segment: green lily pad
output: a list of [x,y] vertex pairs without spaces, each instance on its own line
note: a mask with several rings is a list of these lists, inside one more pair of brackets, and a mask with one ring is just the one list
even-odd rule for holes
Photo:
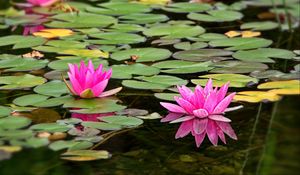
[[93,143],[86,141],[78,141],[68,140],[70,141],[59,140],[54,142],[49,145],[49,148],[55,151],[64,150],[62,149],[75,150],[80,150],[89,148],[93,146]]
[[43,95],[58,97],[59,97],[63,94],[65,94],[69,92],[64,82],[60,81],[52,81],[38,86],[33,89],[36,93]]
[[123,86],[135,89],[153,90],[159,90],[168,89],[166,88],[170,87],[170,85],[164,84],[160,84],[149,82],[145,82],[133,80],[123,80],[122,83]]
[[145,24],[156,23],[165,21],[169,19],[166,15],[160,14],[146,14],[148,13],[140,14],[139,13],[135,14],[126,15],[119,17],[119,18],[123,24]]
[[6,139],[12,140],[13,139],[26,139],[32,137],[33,137],[34,134],[33,133],[31,130],[7,130],[5,131],[1,131],[0,134],[0,138],[2,138],[2,137]]
[[44,101],[48,99],[50,97],[46,96],[37,94],[31,94],[29,95],[25,95],[17,98],[13,100],[13,103],[19,106],[34,106],[34,105]]
[[225,10],[214,10],[210,11],[207,11],[207,14],[192,13],[188,14],[187,18],[194,20],[206,22],[228,22],[238,20],[242,18],[243,16],[243,14],[239,12],[235,11]]
[[41,37],[30,36],[14,35],[8,35],[10,36],[6,36],[0,37],[0,46],[3,46],[14,45],[13,48],[14,49],[28,48],[36,46],[39,46],[46,42],[46,39],[45,39]]
[[142,25],[133,24],[116,24],[112,26],[108,29],[106,29],[106,31],[117,32],[139,32],[144,30],[144,27],[140,26]]
[[9,107],[1,106],[0,107],[0,118],[3,117],[8,116],[12,111]]
[[70,40],[51,40],[46,43],[47,46],[51,46],[59,48],[70,49],[82,49],[86,48],[88,44],[85,42],[76,41]]
[[155,93],[154,96],[159,99],[164,100],[171,101],[175,101],[174,97],[176,96],[180,97],[180,94],[178,93]]
[[214,60],[215,58],[227,56],[231,56],[233,53],[233,52],[220,49],[200,49],[198,50],[190,50],[175,52],[173,55],[174,58],[182,60],[193,61],[205,61]]
[[117,19],[114,18],[114,17],[90,13],[82,12],[77,13],[63,13],[55,15],[51,17],[53,20],[49,23],[45,24],[46,26],[56,28],[80,28],[99,27],[104,27],[113,24],[117,23]]
[[37,60],[33,58],[26,58],[16,57],[18,58],[2,59],[2,61],[0,57],[0,69],[3,68],[6,70],[4,71],[24,71],[37,70],[43,68],[47,65],[48,61],[49,60]]
[[182,42],[174,44],[174,48],[182,50],[195,50],[204,48],[208,46],[209,45],[205,42],[196,42],[191,44],[190,42]]
[[205,29],[200,26],[181,25],[174,25],[162,24],[158,24],[160,25],[155,25],[148,29],[146,29],[143,31],[144,35],[152,37],[155,36],[164,36],[164,38],[183,38],[196,36],[201,34],[205,32]]
[[27,126],[31,123],[31,120],[27,118],[23,117],[22,117],[8,116],[10,117],[1,118],[0,121],[0,129],[13,129],[11,130],[19,129],[23,128]]
[[157,68],[151,66],[143,65],[145,64],[135,63],[137,64],[128,65],[122,64],[124,65],[113,65],[112,67],[113,71],[112,78],[121,79],[128,79],[132,78],[133,75],[142,75],[147,76],[154,75],[158,74],[160,70]]
[[46,82],[46,79],[45,79],[41,77],[36,76],[29,74],[24,74],[26,75],[16,76],[1,76],[0,79],[0,85],[3,84],[5,85],[0,86],[0,89],[16,89],[33,87],[39,85],[40,85]]
[[262,63],[252,62],[231,61],[230,61],[222,61],[218,63],[215,63],[213,66],[217,67],[209,72],[216,73],[249,73],[255,71],[268,69],[268,66]]
[[81,124],[83,125],[81,126],[88,127],[101,130],[118,130],[122,129],[122,126],[119,124],[110,123],[100,122],[82,122]]
[[179,3],[171,3],[167,5],[168,6],[161,8],[164,10],[169,12],[180,13],[198,12],[203,12],[211,9],[212,7],[211,5],[202,3],[195,3],[181,2]]
[[270,58],[290,59],[291,59],[296,56],[292,51],[282,49],[272,48],[260,48],[255,50],[239,51],[233,54],[233,57],[240,60],[250,62],[257,62],[274,63],[275,61]]
[[105,32],[107,33],[102,33],[92,34],[88,35],[93,38],[95,38],[102,39],[100,40],[87,40],[87,42],[94,44],[130,44],[143,42],[146,40],[145,37],[140,36],[140,35],[128,33],[114,32]]
[[252,37],[254,38],[229,38],[225,39],[215,40],[209,42],[209,45],[213,47],[227,47],[226,50],[241,50],[254,49],[263,47],[267,47],[271,45],[273,41],[262,38],[258,38]]
[[106,117],[102,117],[100,118],[101,120],[102,121],[113,124],[116,124],[128,127],[140,126],[139,125],[143,124],[143,120],[139,119],[139,118],[123,116],[110,116]]
[[139,58],[135,61],[138,62],[149,62],[167,59],[168,58],[171,56],[171,52],[169,50],[156,48],[133,48],[135,49],[130,49],[114,52],[111,56],[112,59],[119,61],[127,60],[131,58],[132,56],[136,56]]
[[202,34],[196,37],[188,37],[188,39],[192,41],[203,42],[215,40],[221,39],[225,39],[228,38],[226,35],[217,33],[205,33],[203,34]]
[[140,80],[153,83],[169,85],[170,86],[175,85],[173,86],[178,85],[186,85],[187,83],[187,81],[180,78],[174,76],[164,75],[157,75],[153,76],[144,76],[136,77],[134,78]]
[[265,21],[261,22],[250,22],[242,24],[240,27],[242,30],[249,29],[256,31],[260,31],[271,30],[277,28],[278,28],[279,24],[275,22],[269,21]]
[[[98,4],[100,7],[87,7],[86,10],[93,13],[109,15],[116,15],[116,16],[120,15],[124,15],[138,13],[142,13],[151,11],[151,9],[149,6],[141,4],[136,3],[118,2],[107,2],[109,3],[104,3]],[[103,8],[100,8],[101,6]]]
[[52,107],[59,106],[72,99],[73,98],[69,95],[67,95],[65,96],[53,98],[50,98],[42,102],[33,104],[33,106],[40,107]]
[[40,124],[36,124],[31,126],[30,129],[32,130],[39,131],[52,132],[50,133],[59,132],[65,132],[72,128],[71,127],[66,125],[62,125],[57,123],[42,123]]
[[258,83],[258,79],[248,76],[240,74],[209,74],[207,75],[200,76],[198,77],[202,79],[192,79],[191,82],[198,85],[205,86],[208,80],[209,79],[211,78],[213,80],[214,84],[214,86],[218,86],[219,87],[223,85],[228,82],[230,82],[229,86],[232,87],[245,87],[250,82],[254,83]]

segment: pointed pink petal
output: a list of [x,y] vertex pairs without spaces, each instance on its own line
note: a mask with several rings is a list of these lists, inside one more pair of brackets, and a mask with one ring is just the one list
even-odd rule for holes
[[235,94],[236,93],[231,93],[231,94],[224,98],[214,109],[212,113],[217,114],[223,113],[228,106],[231,102]]
[[217,130],[216,128],[217,132],[217,133],[219,137],[224,144],[226,144],[226,141],[225,136],[222,130],[217,126]]
[[178,123],[183,122],[194,119],[196,117],[192,116],[185,116],[180,118],[179,118],[170,122],[171,123]]
[[179,105],[186,111],[190,114],[193,114],[193,110],[195,109],[194,105],[193,105],[188,101],[182,98],[175,96],[174,98]]
[[202,87],[198,85],[197,85],[195,89],[195,96],[194,94],[195,102],[195,107],[198,108],[203,108],[203,107],[205,100],[205,95]]
[[205,88],[204,89],[204,93],[207,95],[211,92],[213,91],[212,79],[209,79],[206,84]]
[[171,112],[180,113],[187,113],[183,108],[177,105],[171,103],[161,102],[159,103],[165,108]]
[[112,89],[108,91],[103,92],[97,97],[105,97],[113,95],[121,91],[122,89],[122,87],[117,87],[119,88]]
[[212,113],[214,109],[217,104],[217,99],[216,92],[215,94],[212,90],[210,93],[206,98],[205,102],[203,106],[204,110],[205,108],[210,115]]
[[231,120],[221,115],[209,115],[208,117],[213,120],[224,122],[231,122]]
[[68,72],[68,74],[72,87],[72,88],[77,95],[79,95],[83,90],[81,86],[77,80],[73,75]]
[[194,119],[193,124],[193,130],[195,133],[196,134],[200,134],[204,132],[206,130],[208,119]]
[[88,63],[88,70],[92,73],[94,73],[94,66],[91,60],[89,60]]
[[194,136],[197,148],[198,146],[199,148],[202,143],[205,137],[206,133],[204,132],[201,134],[197,134]]
[[179,87],[181,86],[177,86],[177,88],[179,92],[183,99],[187,100],[188,102],[190,99],[192,95],[193,97],[193,93],[190,89],[183,85],[184,86]]
[[218,137],[217,133],[216,126],[215,122],[212,120],[208,120],[206,131],[206,132],[211,143],[215,146],[217,145],[218,141]]
[[106,87],[108,83],[108,80],[105,80],[99,83],[93,87],[91,89],[95,96],[96,97],[100,96],[100,95],[104,90]]
[[200,118],[203,118],[208,116],[209,115],[207,111],[204,109],[196,109],[198,110],[194,110],[193,113],[194,115]]
[[229,123],[225,122],[216,121],[216,124],[220,127],[223,132],[227,134],[227,135],[233,139],[237,140],[237,137],[234,131]]
[[229,85],[229,81],[228,83],[224,84],[219,90],[217,93],[217,103],[221,102],[225,97],[228,90]]
[[183,116],[185,114],[179,113],[169,113],[167,116],[161,119],[161,122],[167,122],[175,120]]
[[192,120],[188,120],[190,121],[186,121],[181,124],[175,136],[176,139],[184,137],[190,133],[192,128],[193,122]]

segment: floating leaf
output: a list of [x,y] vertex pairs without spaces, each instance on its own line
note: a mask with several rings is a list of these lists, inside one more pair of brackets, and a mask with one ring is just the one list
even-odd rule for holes
[[102,159],[106,159],[110,158],[110,153],[108,151],[102,150],[71,150],[73,151],[68,151],[62,154],[61,157],[62,159],[72,161],[92,161]]
[[17,58],[4,59],[0,60],[0,69],[3,68],[6,70],[4,71],[27,71],[40,69],[45,67],[48,62],[47,60],[37,60],[33,58],[27,58],[15,57]]
[[179,97],[181,95],[178,93],[155,93],[154,96],[159,99],[164,100],[171,101],[175,101],[174,97],[177,96]]
[[138,126],[142,124],[143,122],[143,120],[133,117],[121,116],[109,116],[105,117],[100,117],[101,121],[104,121],[108,123],[116,124],[121,125],[127,127],[127,126],[129,127]]
[[[49,63],[48,66],[49,67],[52,69],[60,70],[61,71],[68,70],[68,64],[80,64],[81,61],[84,61],[85,65],[86,63],[87,65],[89,58],[74,57],[75,58],[68,58],[60,60],[56,60]],[[108,62],[106,60],[93,58],[92,60],[95,66],[96,65],[102,64],[103,66],[107,66],[108,64]],[[60,78],[61,80],[61,75]]]
[[62,149],[75,150],[80,150],[89,148],[94,145],[90,142],[84,141],[72,141],[74,140],[67,141],[59,140],[54,142],[49,145],[49,148],[55,151],[62,150]]
[[69,126],[65,125],[63,125],[55,123],[42,123],[40,124],[36,124],[31,126],[30,129],[33,130],[40,131],[44,131],[52,133],[57,132],[65,132],[69,130],[70,129],[72,129]]
[[259,91],[242,91],[244,92],[239,92],[234,96],[234,100],[237,101],[243,101],[252,103],[256,103],[266,101],[270,101],[272,102],[277,101],[281,99],[281,96],[280,96],[276,94],[271,92]]
[[69,92],[67,88],[66,87],[65,83],[61,81],[53,81],[40,85],[34,88],[34,91],[39,94],[44,95],[58,97]]
[[25,95],[17,98],[13,100],[13,103],[19,106],[34,106],[34,105],[44,101],[48,99],[50,97],[46,96],[37,94],[31,94],[29,95]]
[[165,21],[169,19],[166,15],[160,14],[150,14],[144,13],[146,14],[142,14],[136,13],[138,14],[133,14],[122,16],[118,19],[121,19],[121,22],[129,24],[145,24],[156,23]]
[[112,67],[113,71],[112,78],[123,79],[128,79],[132,78],[132,75],[142,75],[147,76],[154,75],[159,73],[159,69],[151,66],[148,66],[143,64],[135,63],[137,64],[127,65],[113,65]]
[[22,128],[28,126],[31,122],[31,120],[27,118],[23,117],[8,116],[10,117],[2,118],[0,120],[0,129],[11,129],[13,130]]
[[99,50],[80,49],[66,49],[68,50],[64,50],[60,52],[62,54],[73,55],[81,57],[96,58],[102,57],[103,58],[107,58],[109,57],[109,53],[108,52],[104,52]]
[[257,62],[274,63],[274,59],[273,61],[271,58],[290,59],[291,59],[296,56],[292,51],[284,50],[285,49],[269,48],[258,48],[260,49],[243,51],[238,51],[235,53],[233,55],[234,58],[244,61],[253,62]]
[[[191,73],[204,72],[212,69],[215,67],[211,67],[209,66],[213,64],[210,62],[200,62],[202,63],[193,62],[178,60],[171,60],[167,61],[164,61],[153,64],[152,66],[161,68],[161,72],[172,74],[184,74]],[[169,69],[163,69],[165,68],[171,68]]]
[[173,55],[174,58],[183,60],[192,61],[208,61],[216,59],[218,59],[218,57],[228,56],[232,55],[233,52],[220,49],[199,49],[197,50],[190,50],[175,52]]
[[5,84],[1,86],[0,85],[0,89],[12,89],[27,88],[43,84],[45,81],[46,83],[46,79],[29,74],[24,74],[26,75],[16,76],[1,76],[0,79],[0,84]]
[[243,87],[247,86],[248,83],[258,83],[258,80],[255,78],[249,76],[238,74],[209,74],[207,75],[199,76],[199,78],[205,78],[203,79],[192,79],[191,82],[198,85],[205,86],[207,82],[208,79],[213,79],[214,83],[214,86],[216,86],[220,87],[225,84],[225,83],[230,82],[229,86],[232,87]]
[[148,62],[162,60],[169,58],[171,56],[171,52],[170,51],[165,49],[151,48],[133,48],[135,49],[130,49],[114,52],[111,56],[111,58],[115,60],[120,61],[131,59],[132,56],[136,56],[138,59],[135,61],[140,62]]
[[3,138],[11,140],[16,139],[26,139],[32,137],[33,137],[34,134],[33,133],[31,130],[6,130],[5,132],[1,131],[0,134],[0,138]]
[[0,107],[0,118],[6,116],[7,116],[11,113],[11,109],[9,107],[1,106]]
[[251,22],[245,23],[240,26],[241,29],[250,29],[256,31],[260,31],[271,30],[277,28],[279,26],[278,23],[270,21],[264,21],[262,22]]
[[194,20],[208,22],[226,22],[238,20],[242,18],[243,16],[243,14],[239,12],[235,11],[223,10],[214,10],[210,11],[207,11],[207,14],[192,13],[188,14],[187,18]]
[[293,95],[300,94],[300,81],[298,80],[290,80],[286,81],[274,81],[260,84],[258,87],[258,89],[273,89],[269,91],[271,93],[283,95]]
[[44,29],[37,32],[34,32],[33,35],[36,36],[37,36],[49,39],[60,37],[64,37],[69,36],[73,34],[73,31],[68,29]]
[[121,125],[112,123],[98,122],[82,122],[82,124],[81,122],[82,126],[93,128],[103,130],[119,130],[123,127]]
[[218,73],[249,73],[255,71],[268,69],[268,66],[264,64],[255,62],[250,62],[232,61],[222,61],[218,63],[215,63],[213,66],[217,67],[209,72]]
[[272,44],[272,41],[270,40],[265,39],[261,38],[226,38],[228,39],[224,39],[214,40],[209,42],[209,45],[213,47],[227,47],[226,50],[241,50],[254,49],[262,47],[266,47]]
[[184,50],[195,50],[204,48],[208,46],[209,45],[205,42],[196,42],[191,44],[190,42],[182,42],[174,44],[174,48]]
[[90,37],[102,39],[100,40],[87,40],[87,42],[94,44],[130,44],[143,42],[146,40],[145,37],[139,36],[141,35],[127,33],[115,32],[109,32],[105,33],[102,33],[90,34]]
[[14,45],[13,48],[14,49],[28,48],[41,45],[47,41],[44,38],[40,37],[29,36],[15,35],[10,35],[8,36],[0,37],[0,46]]
[[164,38],[183,38],[196,36],[205,32],[205,29],[200,26],[179,25],[174,25],[160,24],[152,27],[143,31],[144,35],[152,37],[155,36],[164,36]]
[[180,13],[197,12],[203,12],[211,9],[212,7],[211,5],[207,4],[195,3],[182,2],[178,3],[171,3],[165,7],[161,8],[164,10],[169,12]]

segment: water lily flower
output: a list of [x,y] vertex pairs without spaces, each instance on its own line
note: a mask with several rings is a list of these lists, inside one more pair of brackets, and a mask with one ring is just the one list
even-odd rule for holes
[[197,147],[199,147],[203,141],[206,135],[207,135],[210,141],[214,145],[218,145],[218,138],[220,138],[225,144],[226,142],[224,133],[233,139],[238,139],[235,133],[230,125],[231,120],[223,116],[227,108],[234,97],[235,93],[232,93],[226,96],[229,84],[228,82],[219,89],[217,87],[214,89],[212,84],[212,80],[210,78],[204,88],[198,85],[195,89],[194,92],[185,86],[177,87],[181,96],[182,97],[174,97],[178,105],[170,103],[161,102],[160,104],[170,112],[166,117],[161,120],[163,122],[178,123],[180,122],[181,124],[177,132],[175,137],[176,139],[184,137],[190,133],[194,136]]
[[27,0],[28,3],[34,6],[42,6],[40,7],[50,6],[59,1],[60,0]]
[[103,66],[101,63],[95,71],[94,66],[91,60],[90,61],[89,59],[87,67],[82,60],[80,63],[80,67],[77,66],[77,64],[69,64],[69,70],[68,74],[71,84],[71,86],[64,80],[68,88],[71,92],[74,95],[82,97],[80,98],[85,98],[104,97],[112,95],[118,92],[123,88],[121,87],[104,92],[105,89],[112,74],[112,68],[107,71],[103,71]]

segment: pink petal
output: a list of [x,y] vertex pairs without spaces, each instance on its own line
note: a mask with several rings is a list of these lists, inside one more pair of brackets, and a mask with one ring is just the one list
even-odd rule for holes
[[165,108],[171,112],[180,113],[187,113],[183,108],[177,105],[171,103],[161,102],[159,103]]
[[205,137],[206,133],[204,131],[202,134],[198,134],[194,135],[195,140],[197,148],[198,146],[199,148],[202,143]]
[[218,138],[216,125],[214,121],[212,120],[208,120],[206,131],[206,132],[211,143],[215,146],[216,146],[218,142]]
[[170,122],[171,123],[178,123],[183,122],[194,119],[196,117],[192,116],[185,116],[180,118],[179,118]]
[[204,93],[207,95],[211,92],[213,91],[212,79],[209,79],[206,84],[205,88],[204,89]]
[[74,76],[68,72],[68,74],[72,87],[72,88],[77,95],[79,95],[83,90],[80,84]]
[[94,66],[91,60],[89,60],[88,63],[88,70],[92,73],[94,73],[95,69],[94,71]]
[[187,87],[183,85],[182,87],[178,86],[177,87],[178,90],[183,99],[187,100],[188,102],[190,100],[191,96],[193,96],[194,93],[188,88]]
[[211,91],[210,93],[206,98],[205,102],[203,106],[204,110],[205,108],[210,115],[213,111],[217,103],[217,98],[215,97],[217,97],[215,92]]
[[203,108],[203,107],[205,100],[205,95],[202,87],[198,85],[197,85],[195,89],[195,96],[194,94],[195,102],[195,107],[198,108]]
[[196,109],[198,110],[194,110],[193,113],[194,115],[200,118],[203,118],[208,116],[209,115],[207,111],[204,109]]
[[177,113],[169,113],[167,116],[161,119],[161,122],[167,122],[175,120],[183,116],[185,114]]
[[224,99],[228,90],[229,85],[229,81],[228,83],[224,84],[217,93],[217,98],[218,100],[217,101],[218,103]]
[[221,115],[209,115],[208,117],[213,120],[224,122],[231,122],[231,120]]
[[186,121],[181,124],[175,136],[176,139],[184,137],[190,133],[192,128],[193,122],[192,120],[188,120],[190,121]]
[[226,144],[226,141],[225,136],[222,130],[217,126],[217,133],[219,137],[224,144]]
[[182,98],[175,96],[174,98],[179,105],[187,112],[190,114],[193,114],[193,110],[195,109],[194,105],[193,105],[188,101]]
[[214,114],[218,114],[223,113],[228,106],[231,102],[235,94],[236,93],[232,93],[226,97],[214,108],[213,112]]
[[117,87],[119,88],[112,89],[108,91],[103,92],[97,97],[105,97],[113,95],[121,91],[122,89],[122,87]]
[[193,130],[195,133],[196,134],[200,134],[204,132],[206,130],[208,119],[194,119],[193,124]]
[[108,80],[105,80],[99,83],[93,87],[91,89],[95,96],[96,97],[97,97],[103,92],[106,87],[108,83]]
[[216,124],[220,127],[223,132],[227,134],[227,135],[233,139],[237,140],[237,137],[234,131],[229,123],[225,122],[216,121]]

